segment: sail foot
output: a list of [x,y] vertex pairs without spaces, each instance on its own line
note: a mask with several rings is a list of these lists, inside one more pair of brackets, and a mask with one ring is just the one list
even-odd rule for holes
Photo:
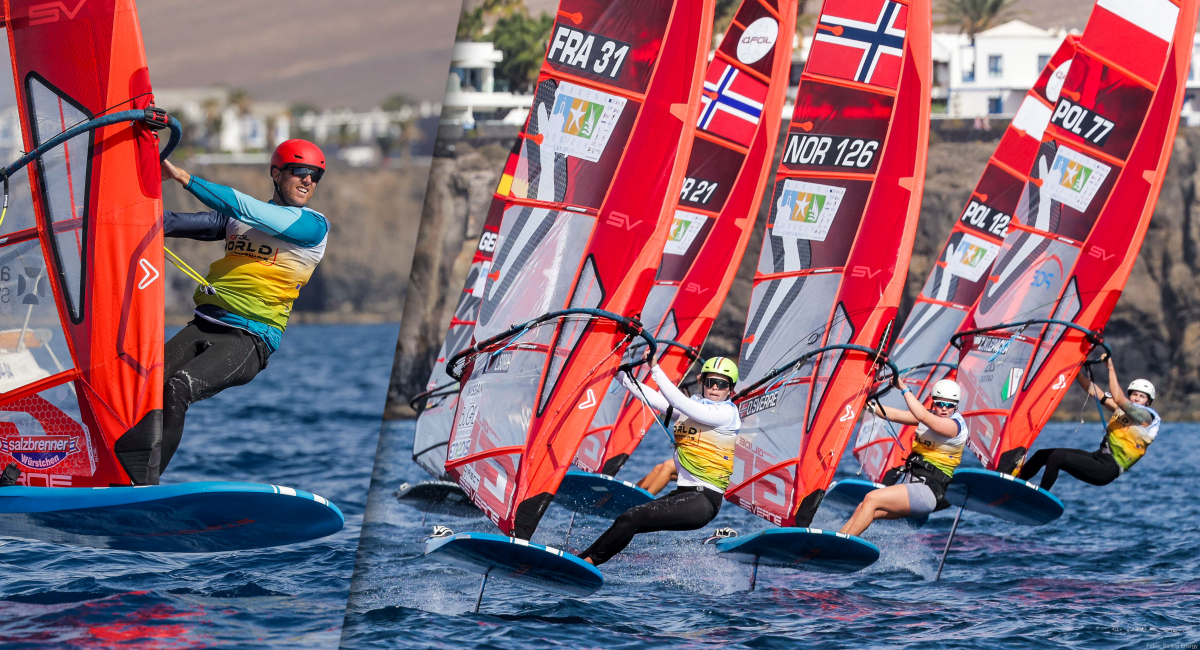
[[135,485],[158,485],[161,471],[161,454],[163,431],[163,410],[155,409],[148,413],[133,427],[126,432],[118,439],[113,448],[120,463]]
[[823,489],[818,489],[807,495],[802,501],[796,513],[794,526],[804,528],[810,525],[827,491]]
[[545,512],[554,498],[554,493],[544,492],[522,501],[517,507],[515,514],[512,535],[518,539],[530,540]]

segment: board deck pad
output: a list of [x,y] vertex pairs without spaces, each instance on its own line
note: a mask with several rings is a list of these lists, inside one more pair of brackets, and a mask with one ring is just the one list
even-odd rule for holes
[[484,514],[473,504],[459,485],[450,481],[426,481],[414,484],[403,483],[394,494],[399,502],[412,507],[422,512],[460,517],[480,517]]
[[208,553],[236,551],[297,543],[332,535],[344,526],[344,517],[335,504],[320,496],[282,486],[237,482],[197,482],[169,485],[99,488],[57,488],[14,486],[0,488],[0,535],[50,542],[131,551],[170,553]]
[[497,534],[472,532],[431,539],[426,544],[425,556],[478,574],[512,581],[561,595],[581,597],[592,595],[604,585],[603,576],[598,569],[575,556],[557,549]]
[[850,573],[866,568],[879,559],[880,551],[876,546],[858,537],[821,529],[784,527],[764,530],[750,535],[727,538],[716,542],[718,552],[740,562],[777,566],[829,573]]
[[654,500],[654,495],[632,483],[602,474],[572,470],[567,472],[557,491],[554,502],[576,513],[593,515],[608,519],[615,519],[628,509]]
[[1064,504],[1056,496],[1032,483],[1010,475],[983,469],[967,468],[956,471],[946,494],[947,501],[956,506],[960,506],[967,510],[1000,518],[1017,524],[1039,526],[1059,518],[1064,513]]

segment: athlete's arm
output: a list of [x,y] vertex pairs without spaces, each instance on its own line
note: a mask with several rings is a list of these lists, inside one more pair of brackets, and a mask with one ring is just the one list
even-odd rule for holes
[[177,238],[184,238],[202,241],[216,241],[225,239],[229,217],[216,211],[188,213],[180,213],[164,210],[163,217],[164,237]]
[[1117,407],[1114,400],[1110,399],[1107,394],[1092,382],[1083,372],[1077,374],[1076,379],[1077,383],[1083,388],[1088,395],[1096,399],[1106,408],[1110,411],[1115,411]]
[[620,370],[619,375],[620,380],[627,390],[633,395],[648,406],[659,412],[666,411],[669,407],[667,400],[656,390],[640,382],[633,378],[626,372]]
[[1154,420],[1154,415],[1148,410],[1130,401],[1122,389],[1111,358],[1109,358],[1108,363],[1110,391],[1113,400],[1132,421],[1140,425],[1150,425]]
[[951,418],[937,416],[928,411],[912,391],[908,390],[902,379],[897,378],[897,386],[903,391],[903,395],[911,415],[920,423],[926,425],[931,433],[946,439],[955,438],[959,433],[959,424]]
[[651,367],[651,375],[659,386],[662,395],[669,404],[676,412],[703,425],[716,428],[729,428],[736,425],[738,418],[737,407],[731,402],[705,404],[692,399],[675,386],[663,370],[656,364]]
[[241,222],[302,247],[315,247],[323,241],[328,231],[328,222],[320,214],[308,209],[276,205],[258,200],[225,186],[210,182],[190,174],[185,188],[207,206]]

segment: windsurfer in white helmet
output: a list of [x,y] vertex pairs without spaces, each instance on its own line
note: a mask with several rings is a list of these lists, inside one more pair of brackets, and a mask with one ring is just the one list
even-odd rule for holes
[[652,362],[650,374],[660,388],[656,391],[621,371],[620,379],[628,391],[659,413],[671,408],[678,418],[674,428],[676,452],[673,462],[677,476],[677,488],[663,497],[632,508],[620,515],[611,527],[579,556],[593,565],[602,564],[624,549],[636,534],[661,531],[686,531],[700,529],[715,518],[721,507],[724,493],[733,469],[735,444],[741,425],[739,410],[730,399],[739,376],[736,364],[729,358],[716,357],[708,360],[702,367],[700,377],[702,396],[688,396],[673,384],[664,371]]
[[901,468],[895,484],[869,492],[839,533],[859,535],[877,519],[892,519],[923,516],[933,512],[943,498],[956,468],[961,461],[963,449],[968,439],[966,420],[957,411],[962,389],[954,380],[944,379],[934,383],[931,406],[928,410],[898,376],[895,385],[900,389],[908,407],[907,411],[887,407],[877,402],[869,402],[866,407],[872,414],[896,423],[917,426],[912,451]]
[[1093,452],[1067,448],[1041,449],[1034,453],[1016,475],[1027,481],[1045,468],[1039,487],[1049,490],[1055,483],[1061,470],[1088,484],[1102,486],[1112,482],[1142,458],[1158,434],[1161,421],[1159,414],[1151,407],[1156,395],[1155,385],[1145,379],[1136,379],[1127,386],[1127,393],[1122,391],[1112,360],[1108,358],[1109,393],[1104,392],[1082,373],[1077,376],[1078,383],[1112,413],[1099,449]]
[[[225,255],[212,263],[203,284],[194,292],[195,318],[166,343],[161,436],[146,435],[130,443],[122,461],[136,484],[155,484],[180,443],[188,406],[231,387],[248,383],[267,365],[268,357],[278,349],[295,299],[324,256],[330,226],[324,215],[307,207],[325,170],[324,154],[315,144],[302,140],[285,140],[272,154],[270,172],[275,191],[270,201],[258,200],[231,188],[202,179],[164,160],[161,177],[177,181],[211,211],[192,213],[163,212],[164,236],[224,242]],[[122,441],[117,442],[118,455],[122,454]]]

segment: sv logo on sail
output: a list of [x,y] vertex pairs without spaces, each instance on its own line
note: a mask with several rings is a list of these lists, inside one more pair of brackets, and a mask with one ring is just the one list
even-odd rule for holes
[[88,0],[80,0],[73,10],[67,7],[65,3],[61,1],[30,6],[29,12],[30,26],[34,26],[44,24],[56,22],[62,20],[64,14],[67,20],[75,18]]

